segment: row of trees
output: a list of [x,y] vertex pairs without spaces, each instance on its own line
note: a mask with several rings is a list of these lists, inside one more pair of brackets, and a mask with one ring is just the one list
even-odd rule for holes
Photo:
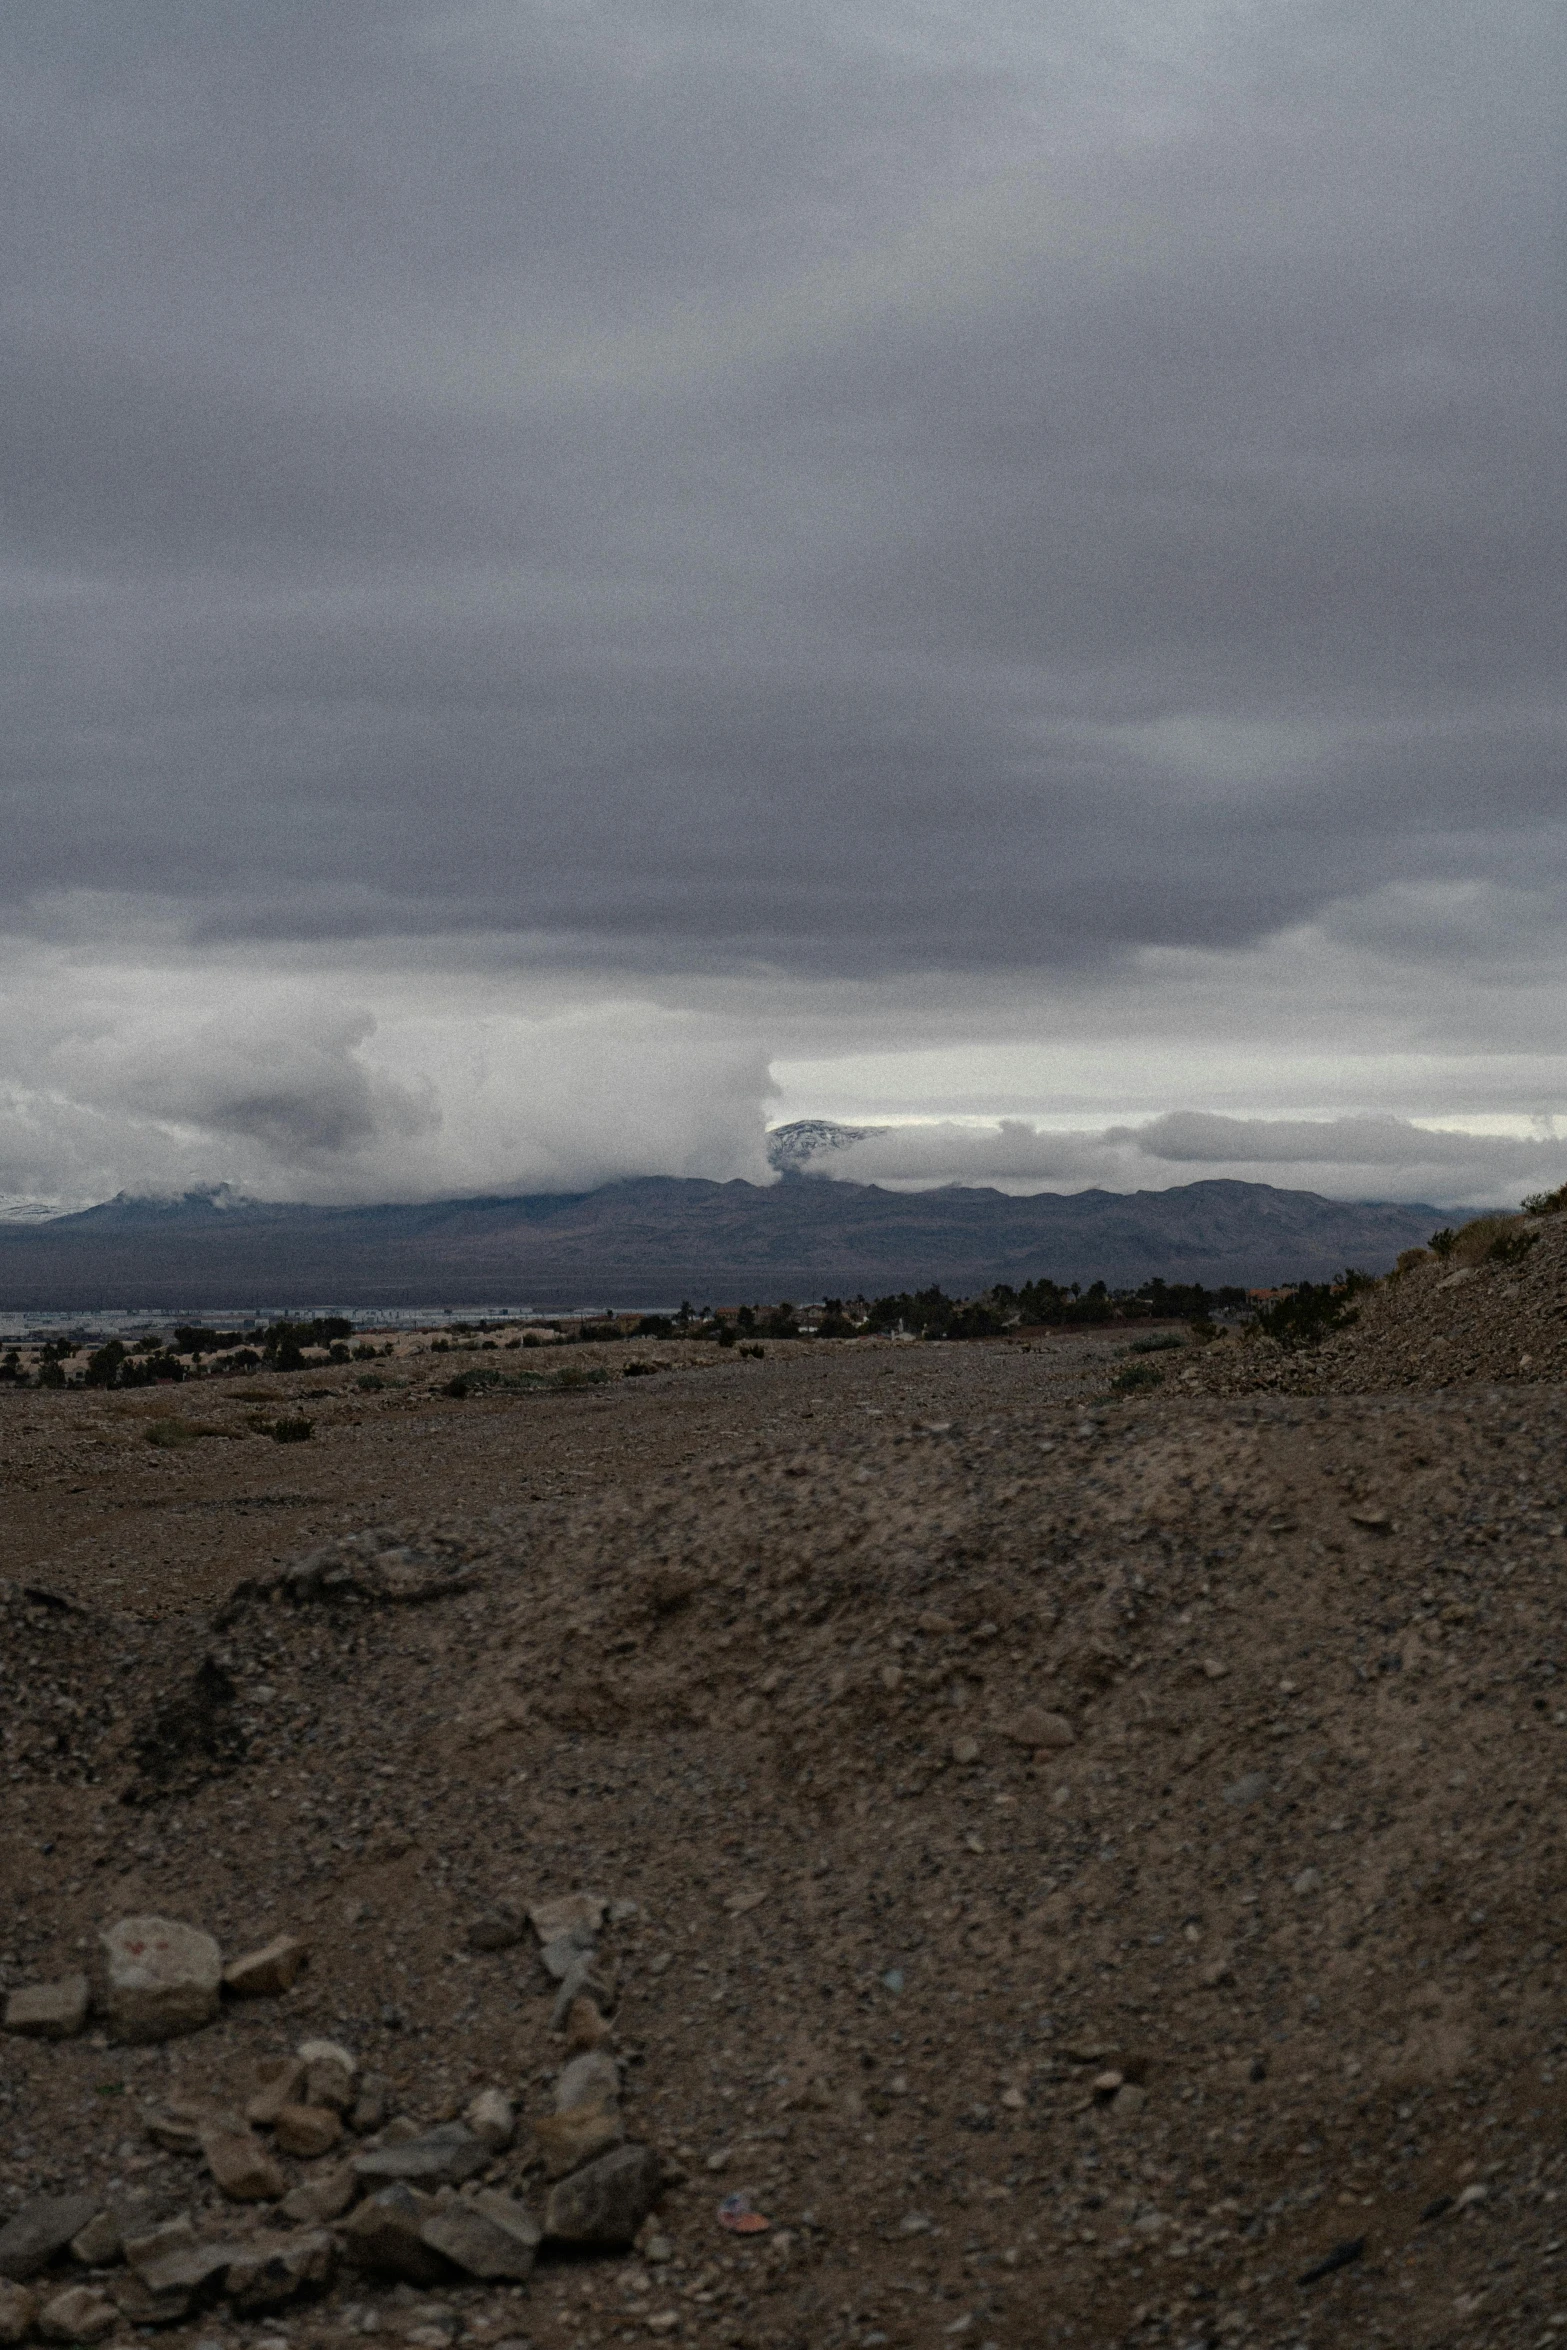
[[129,1344],[117,1337],[92,1350],[70,1337],[47,1342],[37,1350],[31,1370],[22,1362],[20,1350],[12,1346],[0,1361],[0,1383],[54,1389],[70,1386],[120,1390],[179,1383],[199,1371],[289,1370],[374,1357],[382,1350],[366,1342],[350,1349],[354,1324],[344,1317],[318,1317],[307,1321],[279,1320],[260,1329],[225,1331],[198,1325],[179,1325],[169,1340],[150,1335]]

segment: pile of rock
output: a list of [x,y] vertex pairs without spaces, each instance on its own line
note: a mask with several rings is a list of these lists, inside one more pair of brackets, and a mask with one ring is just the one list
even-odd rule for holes
[[[91,2343],[121,2323],[172,2324],[221,2297],[242,2317],[328,2290],[344,2264],[371,2278],[425,2287],[456,2281],[517,2284],[527,2279],[541,2250],[623,2251],[634,2242],[671,2175],[653,2147],[626,2141],[612,2023],[613,1971],[596,1942],[610,1905],[579,1894],[533,1905],[526,1913],[557,1991],[556,2026],[568,2043],[549,2114],[531,2123],[531,2141],[508,2163],[518,2135],[516,2109],[501,2087],[484,2088],[459,2117],[425,2126],[390,2112],[391,2087],[338,2042],[314,2038],[262,2063],[242,2112],[217,2100],[174,2099],[144,2114],[146,2131],[162,2150],[201,2158],[225,2205],[273,2207],[286,2226],[256,2230],[251,2214],[199,2224],[187,2213],[156,2225],[92,2194],[34,2198],[0,2232],[0,2346],[28,2338]],[[161,1920],[126,1920],[107,1937],[106,2011],[126,2037],[162,2037],[193,2029],[215,2009],[222,1974],[210,1938]],[[249,1984],[275,1988],[295,1958],[280,1942],[240,1963]],[[541,2171],[546,2189],[542,2212],[508,2189],[508,2180]],[[67,2260],[88,2274],[69,2282],[58,2273]]]
[[197,2031],[216,2017],[224,1990],[235,1997],[277,1996],[291,1987],[308,1953],[304,1942],[287,1933],[225,1964],[218,1943],[204,1931],[177,1921],[148,1916],[122,1919],[102,1936],[96,1977],[78,1973],[11,1991],[6,2000],[3,2022],[6,2031],[50,2041],[72,2037],[83,2029],[90,2011],[99,2015],[117,2039],[135,2042],[158,2042]]

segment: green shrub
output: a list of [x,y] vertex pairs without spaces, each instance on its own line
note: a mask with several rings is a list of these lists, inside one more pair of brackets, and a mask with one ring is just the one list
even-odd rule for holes
[[1487,1261],[1514,1262],[1524,1254],[1538,1236],[1522,1231],[1518,1217],[1497,1213],[1475,1219],[1452,1235],[1450,1246],[1444,1253],[1463,1265],[1476,1266]]
[[280,1416],[271,1425],[270,1432],[274,1440],[279,1444],[306,1441],[313,1437],[315,1422],[309,1418],[302,1416]]
[[1348,1327],[1358,1318],[1358,1309],[1349,1301],[1357,1291],[1372,1285],[1368,1277],[1348,1270],[1339,1284],[1300,1284],[1289,1296],[1259,1310],[1254,1317],[1255,1328],[1290,1351],[1317,1344],[1332,1331]]
[[1113,1374],[1109,1383],[1112,1390],[1123,1393],[1150,1389],[1163,1384],[1164,1372],[1154,1364],[1143,1362],[1124,1366]]
[[1181,1349],[1187,1343],[1181,1334],[1173,1332],[1164,1332],[1133,1340],[1127,1350],[1132,1355],[1145,1355]]
[[1567,1183],[1553,1191],[1534,1195],[1522,1200],[1521,1207],[1524,1213],[1536,1216],[1547,1216],[1567,1211]]

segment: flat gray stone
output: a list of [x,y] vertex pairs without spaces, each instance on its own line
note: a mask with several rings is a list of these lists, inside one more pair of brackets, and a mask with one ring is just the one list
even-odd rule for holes
[[124,2257],[133,2272],[140,2275],[145,2267],[157,2264],[171,2254],[193,2248],[197,2242],[196,2230],[188,2215],[182,2214],[147,2229],[125,2231],[121,2247]]
[[338,2218],[352,2206],[359,2188],[350,2162],[344,2162],[333,2167],[317,2169],[285,2196],[278,2207],[281,2216],[294,2222],[316,2227]]
[[553,2241],[588,2249],[613,2250],[629,2247],[664,2183],[663,2164],[654,2148],[631,2144],[606,2154],[565,2178],[551,2189],[545,2211],[544,2234]]
[[573,2058],[560,2070],[555,2087],[555,2111],[561,2114],[584,2108],[612,2106],[618,2099],[620,2088],[619,2070],[613,2059],[599,2050],[589,2050]]
[[461,2122],[444,2124],[394,2145],[386,2145],[354,2158],[355,2175],[369,2184],[398,2181],[421,2187],[457,2185],[486,2167],[493,2158],[493,2148]]
[[70,2249],[73,2258],[85,2267],[104,2268],[116,2262],[122,2257],[122,2231],[120,2219],[112,2209],[106,2208],[99,2211],[83,2230],[71,2239]]
[[190,2242],[169,2245],[159,2256],[140,2259],[134,2265],[134,2274],[154,2298],[186,2297],[187,2306],[193,2297],[222,2291],[232,2263],[243,2255],[248,2247],[241,2239],[197,2241],[193,2236]]
[[541,1946],[540,1956],[545,1967],[554,1980],[562,1982],[585,1961],[591,1962],[595,1954],[595,1936],[585,1927],[578,1926],[558,1935]]
[[425,2222],[420,2232],[424,2241],[467,2274],[483,2281],[523,2281],[531,2274],[542,2234],[538,2220],[520,2203],[498,2192],[460,2199]]
[[102,2209],[100,2197],[80,2194],[56,2197],[36,2197],[24,2205],[0,2231],[0,2277],[21,2283],[38,2273],[67,2248],[72,2240]]
[[587,1997],[605,2013],[615,2005],[614,1985],[609,1970],[602,1966],[596,1953],[591,1950],[579,1956],[560,1979],[551,2014],[551,2030],[563,2030],[572,2005],[578,1997]]
[[355,2265],[375,2273],[395,2275],[415,2284],[434,2284],[450,2277],[450,2264],[436,2248],[422,2239],[424,2224],[437,2216],[439,2205],[400,2181],[379,2189],[358,2206],[341,2229],[346,2256]]

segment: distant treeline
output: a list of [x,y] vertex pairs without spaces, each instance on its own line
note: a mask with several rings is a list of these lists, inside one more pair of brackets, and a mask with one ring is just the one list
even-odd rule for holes
[[355,1325],[344,1317],[319,1317],[309,1321],[280,1320],[263,1328],[226,1331],[195,1325],[178,1325],[168,1340],[151,1334],[128,1344],[117,1337],[90,1351],[79,1341],[67,1337],[45,1342],[34,1350],[31,1370],[22,1363],[20,1350],[13,1345],[0,1360],[0,1383],[49,1389],[76,1386],[119,1390],[179,1383],[201,1371],[296,1370],[316,1364],[369,1360],[390,1349],[363,1342],[350,1348]]
[[[1134,1291],[1111,1292],[1104,1283],[1061,1285],[1042,1277],[1017,1289],[999,1283],[972,1300],[950,1297],[938,1286],[876,1298],[827,1299],[820,1308],[801,1308],[788,1301],[717,1309],[685,1303],[672,1315],[532,1318],[520,1333],[512,1322],[452,1323],[431,1351],[447,1352],[453,1340],[506,1329],[508,1347],[567,1342],[590,1344],[642,1339],[707,1341],[723,1348],[752,1346],[764,1340],[800,1341],[898,1333],[935,1340],[984,1339],[1031,1327],[1080,1327],[1178,1319],[1202,1325],[1214,1314],[1246,1305],[1245,1290],[1150,1280]],[[14,1345],[0,1359],[0,1385],[129,1389],[182,1382],[189,1377],[261,1370],[283,1372],[372,1360],[393,1347],[355,1340],[352,1320],[338,1315],[235,1329],[180,1323],[168,1337],[149,1334],[130,1343],[116,1338],[94,1348],[68,1336],[29,1347],[30,1363]]]

